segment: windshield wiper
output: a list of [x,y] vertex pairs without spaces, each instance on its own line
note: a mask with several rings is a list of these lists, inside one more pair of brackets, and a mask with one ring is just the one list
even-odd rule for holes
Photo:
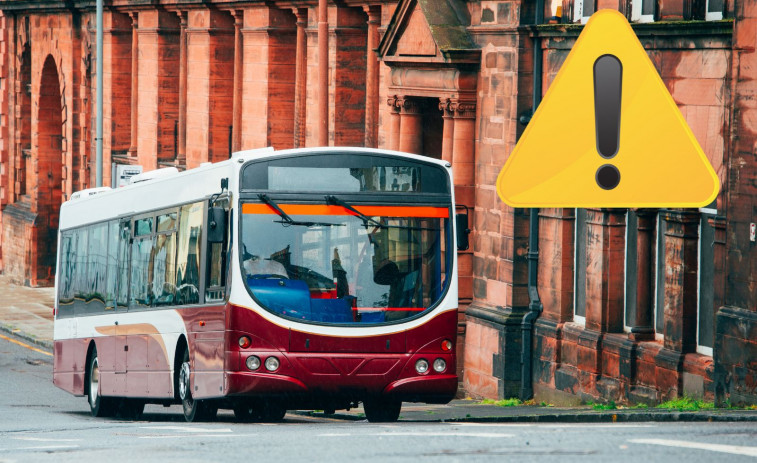
[[293,225],[298,226],[305,226],[309,227],[316,226],[342,226],[345,224],[335,223],[303,221],[297,221],[293,219],[286,213],[272,200],[265,194],[257,194],[258,198],[264,203],[274,209],[281,218],[281,221],[274,221],[277,223],[281,223],[287,226]]
[[365,215],[356,209],[348,203],[332,195],[325,196],[327,203],[332,203],[343,207],[349,210],[358,216],[363,222],[365,227],[367,227],[369,223],[375,226],[380,228],[384,228],[386,226],[372,218]]

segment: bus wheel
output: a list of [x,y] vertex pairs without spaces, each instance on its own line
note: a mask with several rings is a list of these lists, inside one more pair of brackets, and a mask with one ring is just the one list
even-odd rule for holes
[[374,398],[372,399],[366,399],[363,404],[366,417],[369,422],[396,422],[400,413],[402,402],[398,400],[385,398]]
[[96,348],[93,347],[92,355],[90,360],[88,373],[89,383],[88,401],[90,406],[92,416],[97,417],[103,417],[112,416],[115,410],[116,399],[109,397],[101,397],[99,361]]
[[190,366],[188,350],[185,350],[183,360],[180,367],[179,376],[179,393],[182,403],[184,416],[187,422],[206,421],[214,419],[218,409],[211,402],[204,400],[195,400],[192,396],[190,385]]

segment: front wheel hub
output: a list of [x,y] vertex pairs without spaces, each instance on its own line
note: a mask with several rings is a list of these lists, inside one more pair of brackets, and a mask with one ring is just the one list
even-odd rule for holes
[[183,362],[181,366],[179,380],[179,395],[182,400],[186,400],[188,397],[189,388],[190,368],[188,362]]

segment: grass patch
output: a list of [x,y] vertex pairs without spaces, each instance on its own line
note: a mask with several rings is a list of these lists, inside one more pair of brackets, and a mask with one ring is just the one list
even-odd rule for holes
[[673,399],[662,403],[657,406],[657,408],[685,411],[696,411],[706,409],[714,409],[714,403],[688,397],[684,396],[682,397]]
[[613,410],[618,409],[618,407],[614,401],[610,401],[606,403],[601,403],[587,402],[587,405],[591,406],[594,410]]
[[524,404],[520,399],[516,398],[512,398],[508,399],[504,399],[495,401],[490,399],[485,399],[481,401],[482,404],[499,406],[502,407],[510,407],[522,405]]

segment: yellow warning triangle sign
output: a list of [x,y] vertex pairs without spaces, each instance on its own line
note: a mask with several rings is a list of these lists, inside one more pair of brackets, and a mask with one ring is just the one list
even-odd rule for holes
[[600,10],[591,17],[500,173],[497,182],[497,191],[503,201],[513,207],[700,207],[711,203],[718,194],[719,180],[644,49],[624,16],[615,10]]

